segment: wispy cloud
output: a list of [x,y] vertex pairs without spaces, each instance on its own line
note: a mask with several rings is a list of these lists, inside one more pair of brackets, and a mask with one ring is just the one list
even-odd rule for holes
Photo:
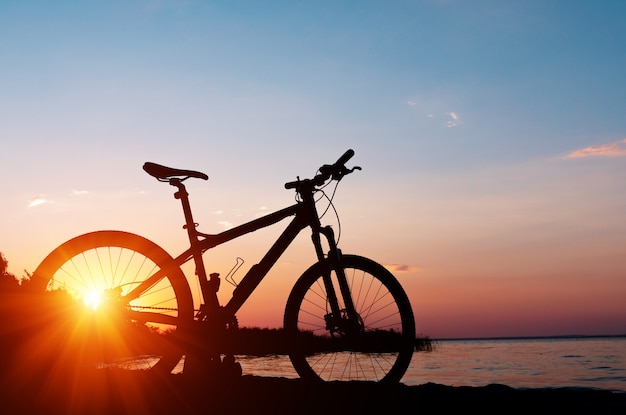
[[30,208],[38,206],[49,203],[53,203],[49,200],[45,199],[43,195],[39,195],[30,199],[28,203],[28,207]]
[[563,157],[567,159],[580,158],[600,156],[613,157],[626,156],[626,138],[620,141],[612,143],[603,144],[596,146],[592,146],[577,150],[574,151]]
[[446,127],[451,128],[456,127],[462,123],[460,120],[458,115],[454,112],[448,112],[447,114],[450,118],[446,123]]
[[445,108],[449,105],[439,102],[439,100],[425,99],[411,99],[406,101],[406,105],[414,112],[418,113],[420,116],[424,116],[430,120],[436,120],[441,123],[443,119],[442,127],[453,128],[462,125],[463,123],[458,113],[454,111],[445,111]]
[[405,272],[411,272],[420,271],[417,267],[406,264],[385,264],[384,267],[393,273],[396,272],[396,273]]
[[89,194],[89,191],[83,190],[78,190],[74,189],[72,192],[72,195],[76,195],[76,196]]
[[227,221],[219,221],[218,224],[222,226],[223,226],[224,230],[232,229],[233,225],[231,222]]

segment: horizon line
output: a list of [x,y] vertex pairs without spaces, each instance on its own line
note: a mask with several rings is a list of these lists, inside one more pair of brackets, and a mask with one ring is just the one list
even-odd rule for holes
[[596,338],[626,338],[626,334],[604,334],[592,335],[575,334],[571,335],[548,335],[526,336],[507,336],[485,337],[462,337],[440,338],[435,338],[430,340],[437,341],[453,341],[476,340],[531,340],[538,339],[536,340],[545,339],[573,339]]

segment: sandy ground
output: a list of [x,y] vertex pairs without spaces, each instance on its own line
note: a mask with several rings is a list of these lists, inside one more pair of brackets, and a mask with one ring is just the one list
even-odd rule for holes
[[55,377],[45,373],[27,381],[12,382],[10,378],[2,380],[2,402],[0,411],[4,414],[256,414],[402,414],[466,412],[513,414],[558,414],[577,413],[600,414],[626,414],[626,394],[600,390],[562,388],[548,389],[515,389],[502,385],[489,385],[482,387],[451,387],[432,383],[416,386],[407,386],[403,384],[387,385],[363,382],[312,384],[298,379],[270,378],[246,375],[226,384],[218,384],[208,379],[200,379],[182,375],[157,376],[152,373],[131,373],[120,371],[95,370],[89,373],[74,374],[71,379],[67,377]]

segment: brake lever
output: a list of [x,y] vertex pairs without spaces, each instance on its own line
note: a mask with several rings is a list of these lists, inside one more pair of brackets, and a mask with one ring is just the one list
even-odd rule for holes
[[332,174],[332,179],[337,181],[341,180],[344,176],[350,174],[356,170],[362,170],[360,166],[354,166],[354,167],[350,169],[344,166],[343,165],[343,169]]

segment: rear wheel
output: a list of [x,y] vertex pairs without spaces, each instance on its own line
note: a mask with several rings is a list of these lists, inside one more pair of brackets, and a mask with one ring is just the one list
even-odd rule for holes
[[[409,365],[415,345],[415,331],[414,318],[410,303],[402,287],[391,273],[379,264],[364,257],[344,255],[341,260],[350,289],[357,316],[349,317],[338,287],[336,274],[328,261],[318,263],[305,272],[295,285],[288,299],[284,319],[285,332],[290,343],[290,358],[298,374],[305,379],[328,381],[362,380],[386,382],[399,382]],[[337,316],[331,311],[324,279],[324,275],[329,275],[338,297],[340,312]]]
[[[45,285],[47,290],[64,294],[68,304],[72,304],[70,338],[66,339],[64,354],[75,354],[76,359],[101,367],[115,367],[127,369],[157,369],[170,372],[182,358],[182,349],[176,345],[176,330],[191,323],[193,319],[193,302],[186,279],[179,267],[167,267],[173,261],[172,257],[158,245],[138,235],[117,231],[100,231],[82,235],[63,243],[45,258],[34,273],[33,279]],[[67,318],[61,323],[66,326],[70,323]]]

